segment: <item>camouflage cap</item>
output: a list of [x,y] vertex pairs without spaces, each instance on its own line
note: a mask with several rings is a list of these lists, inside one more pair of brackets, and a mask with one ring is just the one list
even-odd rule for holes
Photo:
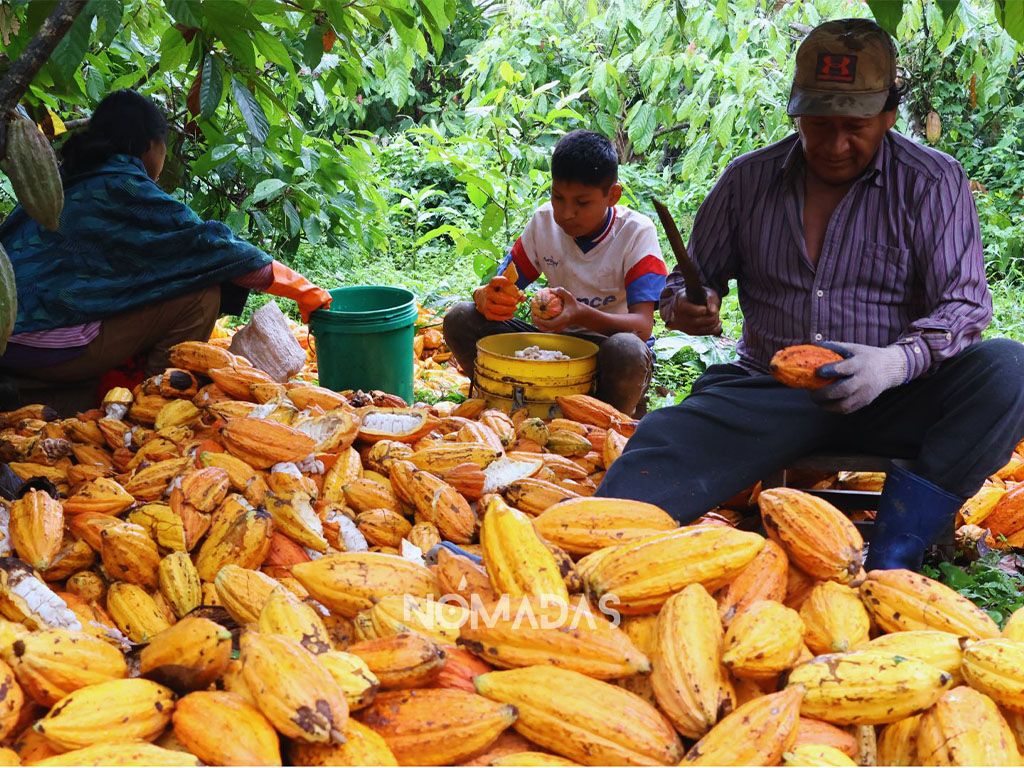
[[813,29],[801,44],[797,52],[795,75],[787,108],[788,115],[871,117],[880,113],[896,80],[896,52],[891,36],[874,22],[867,19],[843,19],[826,22]]

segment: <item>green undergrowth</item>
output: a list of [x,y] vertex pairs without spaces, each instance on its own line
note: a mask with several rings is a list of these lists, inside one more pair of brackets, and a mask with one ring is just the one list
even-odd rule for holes
[[1024,558],[1019,554],[990,551],[968,564],[960,565],[950,562],[942,562],[925,565],[922,571],[928,577],[939,580],[973,602],[987,612],[999,626],[1003,627],[1012,613],[1024,605],[1024,573]]

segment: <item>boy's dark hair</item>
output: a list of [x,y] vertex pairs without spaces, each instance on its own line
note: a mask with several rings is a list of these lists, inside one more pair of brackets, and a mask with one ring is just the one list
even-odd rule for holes
[[553,179],[580,183],[589,186],[600,187],[605,193],[616,180],[619,160],[617,151],[609,139],[602,135],[593,131],[579,129],[564,135],[555,146],[551,160],[551,171]]
[[96,107],[85,130],[67,139],[61,150],[63,176],[67,178],[92,170],[116,154],[124,154],[138,157],[148,150],[152,141],[166,141],[167,133],[166,119],[160,109],[148,98],[132,90],[125,89],[110,93]]

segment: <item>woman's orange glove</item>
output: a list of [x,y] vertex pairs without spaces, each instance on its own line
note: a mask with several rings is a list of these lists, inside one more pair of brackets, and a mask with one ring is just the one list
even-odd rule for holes
[[263,291],[269,294],[294,300],[298,305],[303,322],[308,323],[310,314],[317,309],[330,307],[332,297],[328,292],[312,283],[306,278],[283,264],[275,260],[272,264],[273,283]]

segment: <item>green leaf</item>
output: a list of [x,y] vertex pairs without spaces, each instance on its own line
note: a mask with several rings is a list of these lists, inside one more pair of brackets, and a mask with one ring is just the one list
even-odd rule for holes
[[256,63],[254,46],[245,29],[235,25],[220,23],[212,25],[212,31],[225,45],[230,53],[237,59],[240,64],[249,70],[255,69]]
[[655,109],[650,105],[644,102],[637,102],[627,119],[627,130],[630,140],[638,153],[643,153],[650,147],[657,124],[657,115]]
[[207,53],[204,60],[200,90],[200,117],[204,120],[211,120],[215,114],[223,98],[224,76],[219,58],[211,53]]
[[189,46],[180,32],[172,27],[165,32],[160,43],[160,69],[164,72],[172,72],[180,69],[187,63],[189,52]]
[[282,205],[282,210],[285,216],[287,230],[290,237],[296,237],[301,231],[301,219],[298,212],[295,207],[290,201],[286,200]]
[[236,103],[246,123],[248,129],[256,143],[263,144],[268,139],[270,126],[263,108],[246,86],[233,76],[231,80],[231,89]]
[[315,69],[319,64],[324,54],[323,49],[323,29],[320,27],[312,27],[307,34],[303,42],[302,59],[303,63],[310,69]]
[[314,216],[308,216],[303,222],[303,228],[308,242],[312,245],[318,244],[322,238],[323,233],[321,223],[318,217]]
[[444,32],[452,20],[447,14],[445,0],[416,0],[421,12],[427,23],[426,26],[431,38],[436,56],[440,55],[444,47]]
[[286,182],[280,179],[274,178],[261,180],[256,186],[248,201],[251,206],[261,202],[275,198],[280,195],[287,186]]
[[83,60],[88,49],[91,32],[92,15],[87,7],[79,15],[51,55],[51,59],[56,68],[56,74],[59,79],[66,82],[73,78]]
[[184,26],[191,27],[200,27],[201,23],[200,16],[200,4],[194,0],[164,0],[165,6],[175,21]]
[[954,15],[959,5],[960,0],[936,0],[936,3],[939,7],[943,15],[945,22],[948,22]]
[[87,11],[92,13],[101,23],[102,32],[99,38],[99,44],[104,47],[109,46],[116,36],[121,26],[123,11],[122,0],[89,0]]
[[480,224],[480,232],[486,238],[490,238],[494,236],[504,222],[504,211],[496,204],[492,202],[487,205]]
[[877,23],[892,35],[896,35],[898,26],[903,16],[903,4],[904,0],[865,0],[873,14]]
[[1024,0],[996,0],[996,16],[1000,24],[1013,39],[1020,43],[1024,43]]
[[283,68],[291,74],[295,74],[294,65],[288,50],[283,42],[263,28],[259,28],[254,33],[254,42],[259,51],[266,59]]
[[94,67],[89,67],[86,73],[85,84],[86,82],[86,92],[91,99],[98,103],[106,94],[106,85],[105,80],[101,72]]

